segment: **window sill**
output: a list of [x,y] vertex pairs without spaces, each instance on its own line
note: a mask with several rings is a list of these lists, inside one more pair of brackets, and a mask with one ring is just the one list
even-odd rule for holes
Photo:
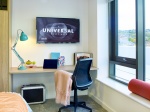
[[127,85],[122,84],[114,80],[107,77],[105,79],[104,77],[102,78],[96,79],[105,85],[111,88],[120,93],[124,95],[132,100],[133,100],[146,107],[150,109],[150,101],[142,97],[135,94],[128,90],[128,89]]

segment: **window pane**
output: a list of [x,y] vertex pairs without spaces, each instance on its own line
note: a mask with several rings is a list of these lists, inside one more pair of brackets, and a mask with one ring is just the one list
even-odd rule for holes
[[145,0],[145,28],[146,26],[145,31],[145,43],[146,47],[145,45],[146,49],[145,52],[146,50],[146,57],[145,62],[146,60],[146,81],[149,82],[150,82],[150,18],[149,11],[150,13],[150,8],[149,3],[150,5],[150,0]]
[[[136,37],[135,26],[136,28],[135,23],[136,23],[135,20],[135,0],[118,0],[118,56],[132,58],[134,58],[135,60],[136,56]],[[129,9],[131,10],[126,10]]]
[[136,70],[132,68],[124,67],[125,66],[116,65],[116,68],[115,66],[116,69],[115,68],[116,73],[115,75],[117,79],[118,78],[119,80],[123,80],[121,81],[128,83],[131,79],[136,78]]

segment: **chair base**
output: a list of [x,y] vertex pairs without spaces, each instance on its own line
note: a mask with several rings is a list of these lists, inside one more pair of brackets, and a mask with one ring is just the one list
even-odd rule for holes
[[60,107],[58,112],[61,112],[61,110],[66,108],[73,107],[74,107],[74,112],[76,112],[77,107],[81,107],[85,109],[89,110],[89,112],[92,112],[92,109],[88,107],[87,107],[85,102],[78,102],[77,92],[77,88],[74,88],[74,95],[73,102],[70,102],[70,105]]
[[88,107],[87,107],[85,102],[78,102],[76,105],[74,102],[70,102],[70,105],[64,106],[62,106],[61,109],[60,107],[58,112],[61,112],[62,109],[65,109],[70,107],[74,107],[74,112],[76,112],[77,107],[79,107],[89,110],[89,112],[92,112],[92,109]]

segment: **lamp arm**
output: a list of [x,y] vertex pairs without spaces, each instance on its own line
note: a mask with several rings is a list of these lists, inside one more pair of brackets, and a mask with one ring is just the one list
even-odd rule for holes
[[17,37],[14,44],[12,50],[14,47],[14,50],[16,46],[19,38],[19,31],[24,32],[20,29],[18,29],[17,32]]
[[[14,45],[13,47],[12,48],[13,51],[21,62],[21,64],[24,64],[25,63],[23,59],[18,53],[15,49]],[[13,44],[15,45],[17,44]]]

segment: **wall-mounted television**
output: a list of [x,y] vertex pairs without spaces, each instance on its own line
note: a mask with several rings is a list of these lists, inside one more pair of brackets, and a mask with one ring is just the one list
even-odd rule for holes
[[37,43],[65,43],[63,42],[68,43],[76,43],[80,41],[80,23],[79,19],[71,18],[62,18],[46,17],[36,17],[36,22],[37,38]]

